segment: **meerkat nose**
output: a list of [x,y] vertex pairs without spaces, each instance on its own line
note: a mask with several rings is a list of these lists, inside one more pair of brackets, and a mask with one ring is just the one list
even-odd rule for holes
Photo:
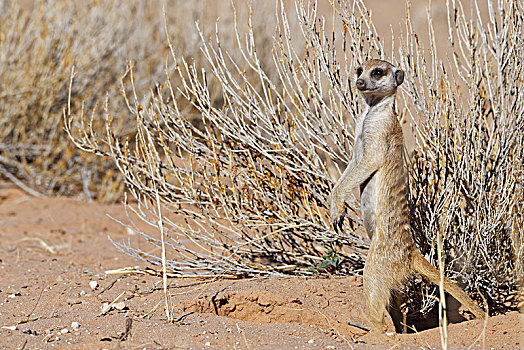
[[362,79],[357,79],[356,84],[357,88],[360,90],[365,89],[366,83],[365,85],[365,81]]

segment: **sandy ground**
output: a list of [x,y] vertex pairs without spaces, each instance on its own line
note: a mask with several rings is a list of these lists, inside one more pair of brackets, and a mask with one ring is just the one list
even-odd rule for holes
[[[116,241],[128,240],[140,248],[141,241],[105,214],[124,219],[125,215],[122,206],[80,202],[67,198],[32,198],[5,182],[0,184],[0,348],[13,349],[63,348],[94,349],[155,349],[159,348],[180,349],[338,349],[365,348],[374,345],[378,348],[440,348],[440,333],[436,327],[415,334],[374,337],[355,327],[347,325],[347,320],[368,326],[361,277],[334,278],[330,279],[312,278],[200,281],[185,279],[170,279],[170,309],[177,322],[167,323],[162,304],[163,297],[160,278],[144,275],[107,275],[107,270],[136,265],[143,269],[147,266],[120,253],[108,240],[108,234]],[[523,316],[513,312],[488,319],[468,321],[449,325],[449,341],[453,348],[524,348]],[[379,32],[389,33],[390,23],[398,33],[398,25],[389,19],[404,19],[404,1],[390,2],[385,7],[383,1],[369,0],[367,3],[374,14]],[[445,34],[437,36],[437,47],[448,41],[442,26],[445,22],[445,2],[434,2],[433,13],[437,32]],[[414,2],[414,26],[424,33],[426,2]],[[120,296],[115,305],[102,315],[103,304],[112,302]]]
[[[136,265],[146,266],[120,253],[107,239],[108,234],[115,240],[129,240],[138,247],[141,241],[107,216],[125,217],[122,206],[80,202],[67,198],[33,198],[5,183],[0,186],[0,348],[19,349],[51,348],[108,349],[120,348],[223,349],[329,349],[364,348],[377,343],[381,349],[397,345],[403,348],[440,348],[440,333],[436,328],[414,334],[374,337],[355,327],[347,325],[347,320],[368,326],[361,277],[333,278],[302,278],[202,281],[187,279],[170,279],[171,311],[177,321],[173,324],[167,323],[162,304],[161,282],[159,278],[145,275],[107,275],[106,270]],[[521,314],[514,312],[484,320],[475,320],[449,325],[449,341],[455,347],[462,348],[522,348]],[[108,313],[100,314],[105,303],[110,303],[119,297]],[[96,289],[89,285],[96,280]]]

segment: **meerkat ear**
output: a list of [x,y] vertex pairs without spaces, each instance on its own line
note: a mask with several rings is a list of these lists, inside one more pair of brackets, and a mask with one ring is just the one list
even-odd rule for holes
[[404,72],[402,69],[398,68],[395,71],[394,75],[395,77],[396,85],[399,86],[403,83],[404,79]]

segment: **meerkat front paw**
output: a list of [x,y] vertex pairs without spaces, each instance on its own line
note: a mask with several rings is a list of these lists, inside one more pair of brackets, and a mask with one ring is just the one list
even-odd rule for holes
[[337,218],[332,219],[335,232],[338,233],[342,232],[342,228],[346,213],[345,208],[342,212],[342,214]]
[[331,205],[330,210],[330,214],[334,229],[337,234],[342,231],[343,222],[346,215],[345,204],[344,200],[339,196],[338,192],[336,187],[331,194],[331,199],[330,201]]

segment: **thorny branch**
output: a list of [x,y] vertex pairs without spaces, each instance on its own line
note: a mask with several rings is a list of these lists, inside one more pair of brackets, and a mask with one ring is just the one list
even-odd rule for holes
[[[371,57],[384,57],[385,51],[362,0],[334,2],[337,23],[330,24],[318,14],[315,2],[295,0],[295,9],[301,34],[291,30],[288,15],[280,1],[276,10],[277,25],[271,50],[260,48],[249,16],[247,34],[235,28],[237,47],[224,47],[218,23],[214,37],[206,37],[198,27],[206,68],[177,54],[175,44],[168,39],[174,65],[166,64],[166,85],[156,87],[149,105],[141,105],[136,97],[123,96],[136,120],[137,135],[131,141],[114,135],[109,117],[106,124],[106,138],[100,139],[89,127],[89,120],[75,127],[73,114],[65,115],[66,130],[77,146],[86,151],[111,157],[124,177],[129,194],[138,201],[136,205],[125,204],[139,219],[158,229],[158,212],[155,208],[156,192],[160,197],[170,258],[166,268],[178,274],[205,276],[243,276],[308,274],[308,267],[316,265],[325,251],[333,248],[344,261],[345,272],[358,273],[362,269],[367,243],[361,227],[358,201],[354,196],[347,202],[351,219],[343,236],[334,234],[328,218],[328,195],[334,182],[351,156],[353,121],[361,110],[351,83],[353,66]],[[409,157],[411,195],[414,235],[422,251],[434,262],[437,255],[436,233],[443,229],[446,275],[462,283],[468,292],[488,295],[492,308],[510,300],[515,307],[514,295],[524,268],[523,172],[524,114],[522,3],[500,0],[495,5],[490,1],[488,18],[482,18],[478,9],[471,18],[466,16],[460,1],[448,1],[449,35],[452,57],[439,58],[428,13],[430,47],[425,48],[412,28],[409,9],[398,52],[398,64],[408,72],[405,87],[399,94],[404,114],[412,124],[417,148]],[[157,253],[147,252],[124,243],[114,242],[124,252],[158,266],[161,260]],[[160,247],[160,239],[131,225],[151,246]],[[201,123],[195,123],[181,106],[188,104],[201,116]],[[208,88],[211,83],[220,85],[221,96],[219,104]],[[274,67],[261,64],[261,57],[271,52]],[[174,76],[179,83],[173,87]]]

